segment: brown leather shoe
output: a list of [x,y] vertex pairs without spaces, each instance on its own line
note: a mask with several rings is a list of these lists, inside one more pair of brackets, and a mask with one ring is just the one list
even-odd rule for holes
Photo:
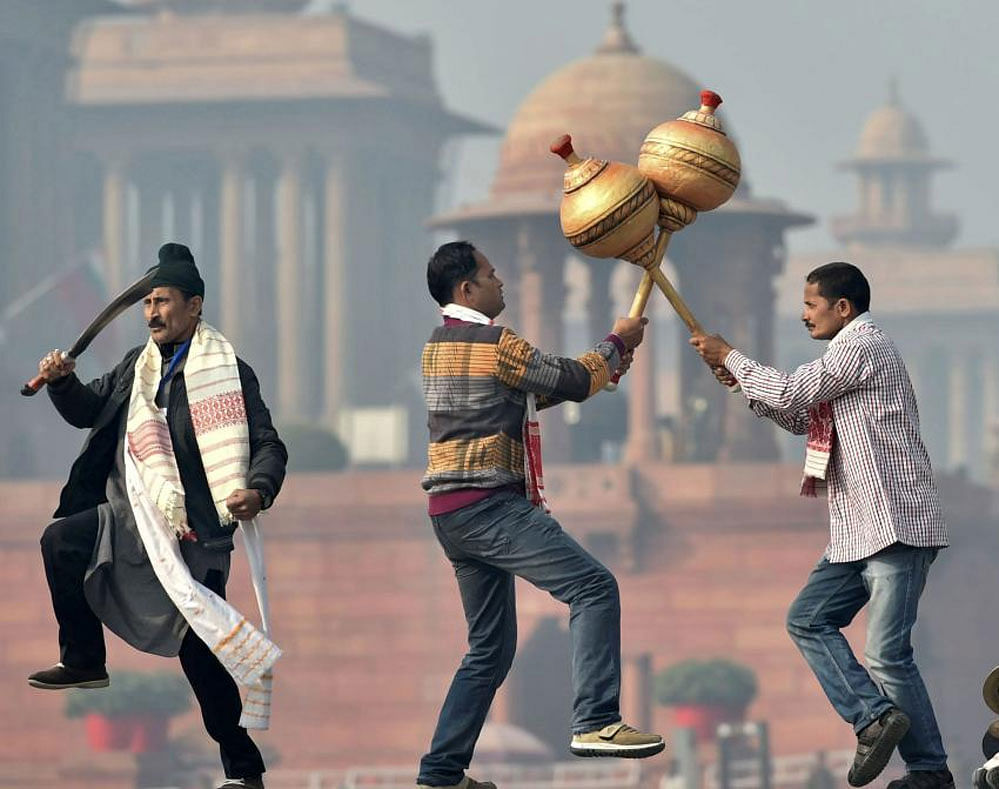
[[910,727],[910,721],[907,715],[897,708],[891,708],[857,734],[858,742],[855,758],[846,778],[852,787],[861,787],[871,782],[883,771],[899,741],[904,737]]

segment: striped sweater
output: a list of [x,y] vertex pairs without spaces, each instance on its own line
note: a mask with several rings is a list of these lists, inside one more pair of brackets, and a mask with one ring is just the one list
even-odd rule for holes
[[435,330],[424,348],[422,358],[423,392],[427,404],[429,433],[428,464],[421,486],[430,494],[431,515],[466,505],[496,489],[524,486],[524,450],[522,432],[528,391],[536,394],[539,409],[568,400],[581,402],[601,389],[619,364],[625,345],[613,334],[576,360],[542,353],[508,328],[493,325],[471,324],[446,317],[445,324]]

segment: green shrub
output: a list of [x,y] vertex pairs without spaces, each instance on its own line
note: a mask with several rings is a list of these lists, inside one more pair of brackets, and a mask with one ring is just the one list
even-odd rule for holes
[[319,425],[314,424],[292,423],[279,426],[279,435],[287,446],[289,458],[288,465],[289,471],[330,471],[341,470],[347,465],[348,459],[347,449],[343,443],[334,433]]
[[755,698],[758,690],[755,674],[750,668],[725,659],[714,659],[702,660],[692,659],[677,663],[659,672],[655,678],[655,692],[658,703],[662,705],[705,704],[724,705],[739,709],[744,708]]
[[185,712],[191,705],[191,692],[187,682],[182,675],[163,672],[116,671],[111,676],[111,685],[105,689],[71,690],[67,696],[65,713],[70,719],[93,713],[111,717],[140,714],[154,714],[168,717]]

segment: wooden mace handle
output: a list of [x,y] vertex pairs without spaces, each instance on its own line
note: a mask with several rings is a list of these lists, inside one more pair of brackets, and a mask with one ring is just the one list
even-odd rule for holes
[[[649,268],[645,269],[630,310],[629,317],[641,317],[644,312],[654,284],[658,286],[688,329],[691,335],[707,334],[679,293],[661,270],[661,264],[672,233],[661,229],[657,240],[653,263]],[[608,391],[616,390],[621,376],[615,372],[605,387]],[[727,387],[731,393],[741,392],[741,386],[737,383]]]

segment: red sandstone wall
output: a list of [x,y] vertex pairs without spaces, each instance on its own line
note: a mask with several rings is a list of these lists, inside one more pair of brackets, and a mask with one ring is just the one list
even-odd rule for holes
[[[259,742],[280,752],[282,766],[301,769],[373,764],[414,764],[427,744],[443,694],[464,648],[464,624],[451,569],[431,536],[414,472],[300,475],[289,480],[276,508],[266,519],[270,586],[277,641],[286,652],[276,669],[273,727]],[[749,714],[770,720],[773,749],[777,754],[852,747],[852,734],[830,709],[804,663],[784,633],[784,612],[826,543],[824,505],[794,496],[797,470],[769,465],[737,468],[661,467],[637,476],[623,469],[578,466],[549,472],[556,514],[584,543],[588,532],[612,530],[636,551],[620,550],[615,566],[623,595],[624,654],[651,653],[655,671],[685,657],[724,655],[751,665],[759,675],[761,694]],[[57,658],[56,634],[36,542],[56,498],[57,486],[49,484],[0,484],[5,507],[0,539],[5,571],[0,576],[3,692],[0,696],[0,765],[31,764],[46,772],[89,765],[127,772],[128,760],[90,754],[80,722],[63,718],[61,694],[30,690],[23,677]],[[565,614],[563,607],[522,583],[519,592],[521,646],[540,616]],[[138,654],[109,636],[110,668],[175,668],[177,662]],[[234,567],[229,597],[246,611],[253,607],[241,557]],[[174,721],[171,730],[208,743],[194,712]],[[658,708],[653,722],[664,731],[670,727],[669,711]],[[851,635],[858,646],[863,637],[855,624]]]

